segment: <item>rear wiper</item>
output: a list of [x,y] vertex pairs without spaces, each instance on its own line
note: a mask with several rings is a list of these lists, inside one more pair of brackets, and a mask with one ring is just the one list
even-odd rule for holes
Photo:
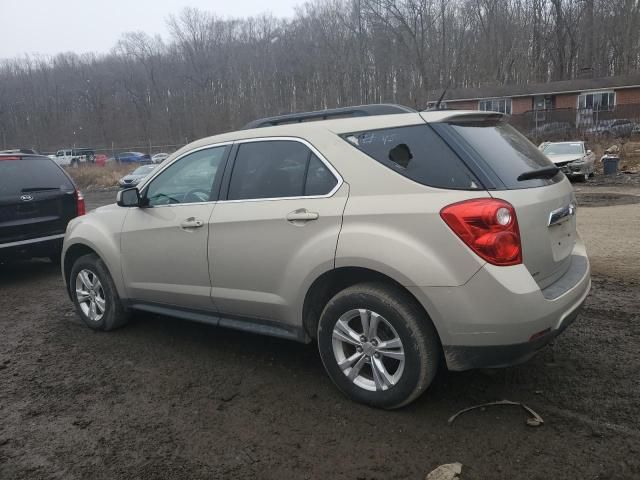
[[21,189],[21,193],[30,192],[43,191],[47,191],[60,190],[60,188],[58,187],[32,187],[28,188],[25,188]]
[[517,181],[523,181],[533,179],[548,179],[553,177],[561,170],[556,166],[551,166],[535,170],[530,171],[523,173],[517,177]]

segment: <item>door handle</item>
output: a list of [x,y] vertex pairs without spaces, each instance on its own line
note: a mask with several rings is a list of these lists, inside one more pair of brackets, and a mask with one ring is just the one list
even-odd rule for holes
[[286,217],[286,220],[290,222],[306,222],[316,220],[319,218],[319,214],[316,212],[310,212],[305,209],[300,209],[289,213]]
[[196,219],[195,217],[190,217],[181,222],[180,227],[184,229],[200,228],[204,225],[204,221],[200,219]]

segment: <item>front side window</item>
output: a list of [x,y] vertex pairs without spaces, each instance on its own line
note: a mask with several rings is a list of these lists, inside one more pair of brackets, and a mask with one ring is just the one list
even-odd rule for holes
[[238,149],[229,186],[228,199],[233,200],[271,198],[281,198],[320,195],[326,195],[336,186],[337,180],[322,161],[305,145],[296,141],[282,140],[241,143]]
[[503,113],[507,114],[511,114],[511,98],[495,98],[497,99],[481,100],[479,103],[479,110],[484,111],[491,111]]
[[221,174],[221,165],[227,146],[220,146],[188,154],[170,166],[152,180],[146,192],[146,197],[149,205],[153,206],[186,203],[195,203],[206,202],[212,199],[213,188],[217,175]]

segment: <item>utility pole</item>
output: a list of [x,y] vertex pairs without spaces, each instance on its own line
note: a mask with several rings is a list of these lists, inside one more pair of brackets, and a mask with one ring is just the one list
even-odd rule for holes
[[441,62],[440,81],[441,85],[445,85],[445,79],[447,78],[446,57],[446,32],[445,21],[446,5],[445,0],[441,0],[440,4],[441,14],[441,28],[442,32],[441,51]]
[[583,65],[582,71],[591,78],[595,77],[594,66],[594,41],[593,37],[594,33],[594,0],[585,0],[585,8],[586,22],[584,35],[585,39],[585,47]]

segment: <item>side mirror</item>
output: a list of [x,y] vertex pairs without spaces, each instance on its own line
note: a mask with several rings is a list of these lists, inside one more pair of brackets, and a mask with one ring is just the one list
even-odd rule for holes
[[140,194],[137,188],[127,188],[129,189],[119,190],[116,197],[117,205],[121,207],[136,207],[141,206],[141,199]]
[[592,150],[588,149],[586,153],[589,154],[593,153],[592,152]]

